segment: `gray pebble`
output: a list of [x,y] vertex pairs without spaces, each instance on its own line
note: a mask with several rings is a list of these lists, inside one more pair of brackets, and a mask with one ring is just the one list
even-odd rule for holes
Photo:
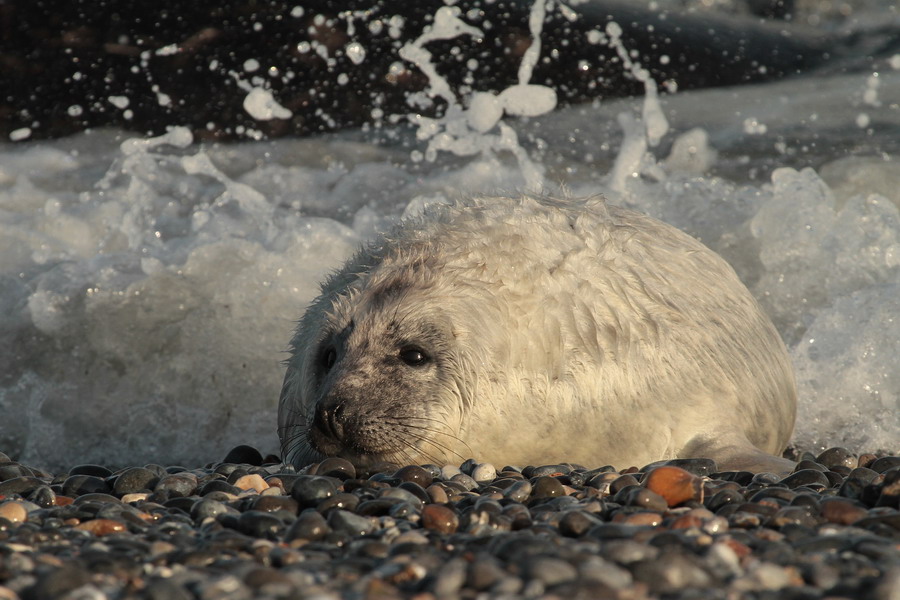
[[340,509],[335,509],[330,511],[327,518],[327,522],[331,529],[338,532],[356,536],[368,534],[376,530],[376,522],[371,518],[360,516],[348,511]]
[[497,473],[495,467],[489,463],[481,463],[476,465],[471,474],[472,479],[479,484],[492,481],[496,478]]

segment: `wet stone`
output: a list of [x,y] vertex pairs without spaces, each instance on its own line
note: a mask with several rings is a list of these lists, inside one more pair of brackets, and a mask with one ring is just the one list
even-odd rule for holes
[[262,464],[263,458],[259,450],[254,447],[247,445],[238,445],[229,451],[222,461],[224,463],[244,464],[257,466]]
[[151,491],[155,486],[159,479],[156,473],[148,469],[141,467],[133,467],[125,470],[117,476],[113,485],[113,491],[116,495],[121,496],[125,494],[146,491]]
[[552,586],[575,580],[578,574],[576,569],[568,562],[558,558],[546,557],[538,557],[529,561],[525,571],[528,578],[540,580],[545,586]]
[[777,487],[773,486],[764,488],[752,494],[749,499],[752,503],[759,503],[767,499],[771,500],[772,505],[790,504],[797,497],[797,492],[784,487]]
[[400,487],[396,487],[383,490],[379,493],[379,498],[388,498],[397,499],[405,502],[416,508],[420,509],[425,503],[415,494]]
[[238,496],[242,491],[238,488],[228,483],[227,481],[219,479],[215,479],[209,481],[204,484],[199,491],[199,496],[206,496],[215,492],[219,492],[227,494],[231,496]]
[[686,555],[673,553],[668,553],[657,560],[641,563],[633,567],[632,572],[635,579],[647,585],[651,592],[659,594],[669,594],[678,592],[686,588],[700,588],[708,586],[712,581],[710,575]]
[[331,528],[326,521],[322,514],[316,511],[303,511],[298,517],[290,526],[286,533],[285,538],[288,542],[299,539],[310,541],[315,541],[324,538],[327,534],[331,532]]
[[660,466],[646,474],[642,485],[648,490],[664,499],[668,506],[676,506],[691,500],[701,500],[703,493],[703,484],[701,478],[688,471],[677,466]]
[[49,486],[44,485],[34,489],[26,495],[28,500],[42,507],[46,508],[55,505],[56,495]]
[[532,500],[540,500],[565,495],[565,490],[562,484],[556,478],[549,476],[538,476],[532,483],[532,491],[531,496]]
[[880,475],[877,472],[864,467],[858,467],[850,472],[838,489],[838,495],[846,498],[857,499],[861,498],[866,487]]
[[20,477],[34,477],[34,474],[32,470],[18,463],[8,461],[6,462],[0,463],[0,482]]
[[265,512],[271,512],[284,511],[288,513],[296,515],[298,513],[299,505],[296,500],[288,496],[274,495],[260,495],[254,499],[251,505],[253,510]]
[[209,499],[204,498],[194,503],[190,511],[191,517],[198,521],[208,518],[215,518],[220,515],[234,510],[229,507],[224,503]]
[[[407,481],[415,483],[424,488],[430,486],[434,479],[433,474],[421,466],[409,465],[397,470],[393,476],[402,481]],[[455,471],[448,479],[454,475],[460,473],[458,467]]]
[[352,463],[345,459],[337,457],[332,457],[324,460],[318,465],[317,474],[336,478],[342,480],[352,479],[356,477],[356,470]]
[[279,519],[269,513],[256,510],[249,510],[240,514],[238,518],[238,529],[249,536],[274,539],[279,531],[284,528],[284,523]]
[[894,468],[884,473],[884,478],[877,501],[875,503],[875,507],[888,507],[896,509],[900,508],[900,468]]
[[97,492],[102,493],[110,493],[112,490],[104,479],[96,476],[88,475],[81,475],[77,474],[68,477],[62,485],[62,495],[69,496],[78,496],[84,494]]
[[101,478],[107,478],[113,474],[111,470],[104,466],[93,464],[82,464],[71,468],[69,471],[69,475],[89,475]]
[[615,501],[631,506],[648,509],[652,511],[663,511],[667,509],[669,504],[666,499],[659,494],[650,489],[639,487],[634,487],[622,491],[616,495]]
[[297,501],[301,509],[305,508],[314,507],[324,500],[336,494],[337,488],[333,480],[325,477],[315,476],[304,476],[296,479],[291,489],[291,497]]
[[456,531],[459,525],[459,518],[453,510],[444,506],[436,504],[428,504],[423,507],[421,515],[421,519],[422,527],[442,533],[452,533]]
[[795,472],[781,480],[779,483],[789,488],[794,488],[802,486],[808,487],[813,486],[824,488],[829,486],[829,480],[822,471],[811,469],[803,469]]
[[43,577],[39,578],[28,590],[26,598],[42,599],[61,598],[70,592],[90,583],[91,573],[75,564],[65,564],[59,568],[52,570]]
[[745,497],[738,491],[730,489],[725,489],[717,492],[706,500],[704,504],[709,510],[715,513],[724,506],[731,504],[739,504],[745,502]]
[[340,492],[318,503],[315,507],[320,513],[324,514],[333,509],[344,509],[352,512],[356,510],[361,501],[359,496],[353,494]]
[[447,492],[443,486],[435,484],[434,483],[425,490],[433,504],[445,504],[449,502],[449,497]]
[[153,492],[162,493],[169,497],[186,497],[195,493],[197,486],[197,478],[187,473],[179,473],[175,474],[170,474],[163,477],[158,481]]
[[443,598],[457,597],[466,580],[466,575],[468,567],[468,563],[461,558],[454,558],[441,566],[437,574],[433,590],[436,597]]
[[430,497],[426,490],[415,482],[404,481],[397,487],[408,492],[414,496],[423,504],[428,503],[433,501]]
[[461,488],[466,491],[470,491],[476,489],[478,486],[477,482],[470,476],[464,473],[460,473],[453,476],[450,481],[459,485],[463,487]]
[[900,456],[887,456],[885,457],[878,458],[871,463],[868,468],[878,473],[884,473],[889,470],[900,466]]
[[373,532],[376,528],[376,523],[373,519],[362,516],[340,509],[336,509],[329,512],[327,519],[327,523],[332,530],[336,532],[349,534],[354,536],[363,535]]
[[403,499],[395,498],[377,498],[361,502],[357,507],[354,512],[359,515],[364,516],[381,516],[389,514],[392,508],[396,505],[404,503]]
[[514,502],[523,502],[527,500],[533,491],[533,487],[530,481],[524,480],[520,481],[517,481],[505,489],[502,495],[507,499]]
[[828,467],[815,461],[807,460],[802,461],[798,462],[794,469],[793,469],[792,473],[809,469],[819,471],[825,473],[828,469]]
[[545,465],[531,468],[527,468],[523,471],[523,475],[528,478],[531,479],[538,477],[565,475],[569,474],[572,469],[566,465],[561,465]]
[[25,507],[24,503],[16,501],[6,501],[4,502],[0,502],[0,518],[5,519],[11,523],[19,523],[27,520],[27,510]]
[[623,474],[615,478],[609,485],[609,494],[616,494],[626,487],[631,486],[637,486],[641,484],[633,474]]
[[83,522],[75,526],[75,529],[88,532],[96,536],[103,536],[127,531],[127,525],[120,520],[102,519],[94,519]]

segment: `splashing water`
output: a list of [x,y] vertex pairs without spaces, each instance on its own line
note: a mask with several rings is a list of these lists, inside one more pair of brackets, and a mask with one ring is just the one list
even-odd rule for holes
[[[431,28],[401,50],[401,56],[428,76],[429,92],[410,101],[446,104],[440,117],[408,115],[425,150],[411,156],[402,145],[375,144],[358,131],[300,140],[197,146],[187,128],[175,127],[159,137],[125,139],[116,131],[96,131],[54,141],[32,141],[0,147],[0,448],[27,463],[55,468],[80,462],[193,463],[215,459],[237,443],[253,443],[267,452],[276,451],[275,410],[283,369],[280,363],[295,320],[317,291],[316,283],[375,231],[431,202],[445,201],[463,190],[487,193],[518,188],[554,190],[548,181],[563,181],[573,195],[602,194],[689,231],[728,259],[776,322],[796,361],[801,401],[796,441],[806,446],[847,445],[859,450],[895,447],[900,436],[900,383],[895,366],[900,336],[900,180],[894,157],[858,151],[862,142],[897,125],[900,65],[881,71],[874,86],[870,74],[832,76],[662,96],[613,25],[591,35],[611,46],[647,92],[643,100],[621,100],[557,109],[555,91],[530,81],[543,49],[539,41],[546,12],[571,8],[537,1],[529,18],[531,43],[520,62],[517,83],[498,93],[454,90],[433,68],[426,47],[430,40],[484,36],[454,5],[440,8]],[[801,167],[804,146],[826,153],[816,170]],[[259,119],[278,109],[261,99]],[[856,121],[863,109],[870,120],[862,130]],[[797,129],[820,137],[794,140]],[[353,47],[356,58],[366,61],[365,47]]]
[[[529,20],[531,43],[521,62],[518,75],[519,84],[509,87],[498,95],[488,92],[472,93],[468,109],[460,104],[446,79],[439,75],[424,44],[436,40],[451,39],[464,34],[478,38],[484,35],[482,31],[463,22],[459,17],[461,10],[457,7],[442,7],[436,12],[433,27],[399,50],[400,56],[417,66],[429,79],[428,95],[443,100],[447,105],[443,117],[434,119],[418,115],[411,117],[417,125],[417,139],[421,141],[430,140],[423,158],[432,163],[436,160],[438,151],[446,151],[458,156],[482,155],[487,156],[499,151],[508,151],[516,158],[528,190],[538,191],[544,187],[542,168],[533,162],[520,144],[515,130],[501,120],[503,115],[532,117],[551,112],[556,106],[556,93],[549,87],[529,84],[533,69],[540,55],[540,37],[546,10],[542,0],[533,4]],[[420,160],[421,156],[416,150],[412,156],[413,160]],[[499,131],[496,135],[488,133],[495,128]],[[421,100],[412,98],[411,105]]]

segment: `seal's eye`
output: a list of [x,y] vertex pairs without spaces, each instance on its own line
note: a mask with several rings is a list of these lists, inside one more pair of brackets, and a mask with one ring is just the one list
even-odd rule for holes
[[417,367],[422,366],[428,363],[430,359],[424,351],[417,347],[413,346],[402,347],[400,351],[399,356],[402,361],[409,366]]
[[337,354],[335,349],[333,346],[329,346],[324,349],[320,355],[320,363],[326,371],[330,370],[336,362]]

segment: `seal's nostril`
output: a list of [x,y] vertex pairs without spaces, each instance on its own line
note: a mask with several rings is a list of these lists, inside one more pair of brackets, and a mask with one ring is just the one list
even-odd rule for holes
[[340,404],[329,413],[329,430],[336,439],[341,439],[344,431],[343,425],[344,405]]
[[318,405],[316,409],[313,421],[313,426],[323,433],[333,438],[338,440],[342,438],[344,430],[342,418],[344,413],[344,404],[340,404],[334,407]]

